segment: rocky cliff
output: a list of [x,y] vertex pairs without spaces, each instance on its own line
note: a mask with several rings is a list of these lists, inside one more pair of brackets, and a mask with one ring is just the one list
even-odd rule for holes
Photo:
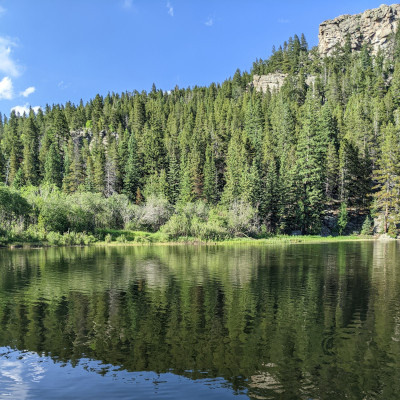
[[344,45],[348,36],[350,39],[351,46],[353,50],[359,50],[364,43],[370,43],[372,48],[372,53],[375,55],[380,47],[385,52],[389,52],[393,49],[394,37],[400,17],[400,4],[395,4],[388,6],[383,4],[378,8],[366,11],[360,14],[354,15],[343,15],[331,20],[327,20],[320,24],[319,31],[319,46],[318,44],[319,53],[323,56],[331,56],[337,44]]
[[[272,93],[275,91],[279,91],[283,85],[288,74],[278,73],[272,73],[264,75],[254,75],[252,85],[257,91],[267,92],[268,90]],[[315,81],[315,76],[309,75],[305,79],[307,86],[312,86]]]
[[283,86],[285,78],[287,77],[287,74],[277,73],[273,73],[265,75],[253,75],[253,84],[254,88],[258,91],[266,92],[269,90],[271,93],[275,91],[279,91],[282,86]]

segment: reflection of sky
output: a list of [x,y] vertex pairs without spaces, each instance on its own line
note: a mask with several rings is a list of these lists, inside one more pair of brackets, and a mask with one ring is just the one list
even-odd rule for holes
[[96,361],[81,359],[75,368],[69,363],[56,362],[49,357],[41,357],[32,352],[21,352],[0,346],[0,399],[17,400],[33,399],[48,400],[52,399],[74,400],[78,398],[93,399],[178,399],[196,398],[219,399],[248,399],[247,395],[235,395],[228,383],[221,378],[192,380],[188,378],[170,373],[157,374],[153,372],[129,372],[110,365],[104,365]]
[[16,399],[23,400],[28,398],[30,383],[39,383],[44,376],[45,370],[42,365],[37,362],[37,356],[33,353],[24,353],[22,357],[20,352],[11,351],[7,348],[1,347],[0,350],[0,398]]

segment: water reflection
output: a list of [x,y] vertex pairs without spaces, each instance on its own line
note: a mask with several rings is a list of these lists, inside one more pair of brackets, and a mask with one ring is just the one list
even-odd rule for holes
[[[374,398],[395,399],[400,387],[400,287],[398,265],[400,250],[398,243],[359,242],[330,244],[283,246],[183,247],[75,248],[0,252],[0,345],[35,352],[75,367],[85,358],[120,367],[128,372],[151,371],[158,373],[173,373],[192,380],[223,378],[233,391],[246,392],[249,398],[291,399]],[[2,357],[1,371],[17,377],[18,368]],[[168,378],[162,386],[170,385]]]

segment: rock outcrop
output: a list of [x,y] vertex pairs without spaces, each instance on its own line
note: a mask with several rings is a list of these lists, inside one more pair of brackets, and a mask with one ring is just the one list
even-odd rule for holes
[[393,50],[394,36],[397,29],[400,17],[400,4],[394,4],[392,5],[382,5],[378,8],[369,10],[357,15],[343,15],[331,20],[327,20],[320,24],[319,31],[319,46],[318,44],[319,53],[323,56],[330,56],[334,51],[337,44],[343,46],[346,42],[349,36],[352,49],[359,50],[364,43],[371,43],[372,53],[376,54],[380,48],[385,52],[390,52]]
[[277,73],[272,73],[265,75],[253,75],[253,84],[254,88],[258,91],[266,92],[269,90],[271,93],[275,91],[279,91],[282,86],[283,86],[285,78],[287,77],[287,74]]
[[[254,75],[252,85],[257,91],[267,92],[268,90],[272,93],[275,91],[279,91],[283,85],[288,74],[278,73],[272,73],[264,75]],[[305,79],[307,86],[312,86],[315,81],[315,76],[309,75]]]

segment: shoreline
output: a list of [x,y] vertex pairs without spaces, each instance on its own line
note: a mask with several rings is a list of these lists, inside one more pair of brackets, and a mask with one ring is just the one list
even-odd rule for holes
[[0,244],[0,249],[16,250],[17,249],[35,249],[50,248],[73,247],[119,247],[154,246],[215,246],[238,245],[282,245],[305,244],[318,244],[344,242],[371,241],[397,241],[400,239],[390,238],[381,238],[378,236],[330,236],[326,237],[316,236],[287,236],[284,235],[267,238],[235,238],[219,241],[206,241],[194,238],[192,239],[185,239],[170,241],[132,241],[121,242],[115,241],[108,242],[104,241],[100,241],[88,244],[72,245],[56,244],[52,244],[45,242],[17,242],[5,244]]

